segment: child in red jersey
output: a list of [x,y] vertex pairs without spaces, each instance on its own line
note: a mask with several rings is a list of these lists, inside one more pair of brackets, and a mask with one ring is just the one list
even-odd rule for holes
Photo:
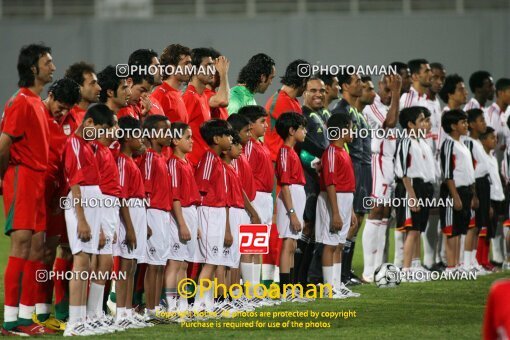
[[[88,137],[91,130],[108,129],[115,125],[113,113],[108,107],[102,104],[98,104],[88,109],[82,124],[67,142],[64,152],[64,172],[70,191],[67,197],[70,202],[70,208],[65,211],[66,224],[70,247],[73,254],[73,270],[78,272],[91,271],[91,256],[98,253],[102,210],[92,206],[91,202],[102,199],[102,195],[99,187],[101,178],[94,151],[90,143],[84,139],[84,132],[88,132],[85,137]],[[85,335],[98,334],[86,324],[87,282],[80,275],[70,280],[69,319],[64,335]]]
[[[214,274],[218,266],[226,265],[222,252],[225,247],[230,247],[233,242],[229,224],[229,209],[227,205],[228,188],[225,166],[219,155],[231,148],[232,134],[231,127],[228,122],[218,119],[213,119],[203,124],[200,129],[201,136],[209,147],[198,164],[195,174],[195,178],[201,197],[201,204],[198,208],[198,224],[201,236],[198,243],[200,248],[195,253],[195,262],[204,263],[199,276],[200,281],[204,279],[213,280]],[[204,310],[211,311],[214,306],[212,291],[201,285],[195,298],[194,311],[199,312]]]
[[185,123],[177,122],[172,125],[172,155],[168,162],[168,168],[172,178],[171,185],[173,197],[173,207],[170,219],[170,242],[169,263],[166,268],[165,277],[165,290],[168,307],[167,311],[177,311],[182,312],[188,309],[187,298],[178,296],[177,288],[179,280],[186,279],[188,262],[193,262],[195,253],[197,249],[198,223],[197,207],[200,203],[201,199],[194,176],[194,169],[185,156],[192,151],[193,143],[191,128]]
[[332,141],[324,153],[321,160],[322,167],[320,181],[321,192],[318,197],[316,211],[318,222],[316,228],[316,242],[324,244],[322,256],[322,269],[325,284],[330,284],[333,288],[329,293],[332,298],[340,299],[358,295],[347,290],[341,281],[341,258],[345,242],[351,225],[356,223],[353,211],[353,194],[355,190],[355,181],[353,165],[350,157],[343,145],[351,141],[352,120],[348,115],[336,114],[330,117],[327,123],[328,129],[338,129],[338,139]]
[[170,128],[170,122],[167,117],[160,115],[149,115],[143,123],[143,128],[149,135],[150,146],[142,157],[140,167],[144,181],[146,197],[150,200],[147,210],[147,223],[152,235],[147,242],[147,250],[144,260],[148,265],[145,280],[146,308],[144,317],[146,321],[157,318],[155,308],[158,304],[163,285],[164,269],[169,255],[170,233],[170,212],[172,208],[172,193],[170,189],[171,179],[165,159],[161,152],[164,146],[170,146],[170,139],[167,132]]
[[303,142],[306,136],[306,119],[300,114],[293,112],[286,112],[281,115],[276,122],[276,130],[284,142],[277,155],[276,174],[278,185],[282,188],[277,198],[276,209],[276,215],[279,237],[283,239],[280,257],[280,281],[281,293],[290,300],[298,299],[293,291],[291,296],[285,296],[290,294],[285,286],[291,283],[291,273],[296,245],[296,240],[300,238],[303,225],[303,216],[306,199],[304,188],[305,181],[304,172],[299,157],[295,151],[294,148],[297,143]]

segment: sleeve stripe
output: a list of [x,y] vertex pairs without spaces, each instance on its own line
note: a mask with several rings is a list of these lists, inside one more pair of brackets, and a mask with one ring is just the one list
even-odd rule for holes
[[378,108],[377,107],[375,103],[371,105],[370,106],[374,114],[381,122],[382,123],[384,123],[385,119],[385,118]]
[[284,148],[281,149],[280,160],[282,168],[282,171],[286,172],[287,170],[287,150]]
[[329,147],[328,152],[329,171],[330,173],[334,173],[335,169],[335,151],[333,147]]
[[209,151],[207,154],[206,161],[204,166],[204,170],[203,179],[205,180],[209,180],[211,175],[213,158],[212,154]]
[[151,152],[149,152],[146,157],[145,164],[145,178],[146,180],[150,180],[151,178],[151,173],[153,156]]
[[253,143],[250,139],[246,145],[246,148],[245,153],[248,160],[249,160],[252,152]]
[[71,141],[73,150],[75,154],[77,161],[77,165],[78,169],[81,169],[81,165],[79,156],[80,150],[80,145],[79,141],[75,138],[73,137]]
[[125,175],[124,169],[125,165],[125,160],[123,157],[119,157],[118,160],[117,164],[119,172],[120,186],[123,187],[124,187]]

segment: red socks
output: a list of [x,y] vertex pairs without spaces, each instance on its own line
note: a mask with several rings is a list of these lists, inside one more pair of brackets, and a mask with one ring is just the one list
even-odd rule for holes
[[11,256],[10,256],[7,264],[4,276],[4,291],[5,305],[8,306],[17,307],[19,304],[21,285],[21,279],[23,275],[25,264],[27,261],[23,259]]

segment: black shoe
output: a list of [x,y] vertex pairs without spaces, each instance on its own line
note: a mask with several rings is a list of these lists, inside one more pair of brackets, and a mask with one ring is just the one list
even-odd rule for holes
[[443,269],[441,265],[436,263],[437,264],[434,264],[430,267],[424,266],[424,268],[432,272],[439,272],[439,273],[443,271],[445,270]]
[[351,271],[349,276],[345,278],[345,281],[342,280],[346,286],[352,286],[359,285],[363,284],[363,283],[360,278],[355,275],[354,272]]
[[494,266],[499,268],[500,270],[502,267],[503,265],[504,264],[499,262],[493,261],[491,259],[490,263]]

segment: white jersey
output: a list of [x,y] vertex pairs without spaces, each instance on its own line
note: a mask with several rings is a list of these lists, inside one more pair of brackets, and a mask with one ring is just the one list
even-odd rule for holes
[[402,95],[400,99],[400,107],[399,105],[400,110],[401,110],[405,108],[416,106],[428,107],[427,102],[427,98],[426,94],[420,95],[416,89],[412,86],[411,86],[409,92],[402,94]]
[[440,147],[438,144],[439,139],[439,135],[441,127],[441,121],[442,111],[439,99],[437,97],[433,100],[427,98],[427,107],[431,113],[431,130],[427,137],[427,142],[432,146],[434,155]]
[[[432,149],[426,140],[422,139],[419,139],[419,143],[421,148],[422,148],[423,155],[425,159],[426,164],[437,164]],[[434,165],[434,169],[429,169],[429,171],[425,171],[424,176],[425,174],[424,181],[424,182],[431,183],[435,183],[440,174],[439,175],[438,170]]]
[[424,180],[427,178],[426,172],[430,171],[424,153],[419,141],[413,138],[403,138],[397,146],[397,151],[395,157],[395,175],[399,178],[409,177],[410,178],[420,178]]
[[449,138],[444,141],[441,150],[441,167],[444,180],[454,180],[456,187],[469,186],[475,182],[475,177],[473,163],[471,154],[468,148],[463,142]]
[[502,184],[501,179],[498,172],[498,163],[496,157],[492,155],[485,153],[486,157],[486,161],[488,164],[490,179],[491,184],[490,185],[490,196],[491,200],[498,201],[504,201],[505,197]]
[[[465,136],[462,141],[467,146],[471,153],[473,160],[475,174],[475,178],[480,178],[484,177],[489,174],[490,170],[490,165],[488,162],[487,155],[482,144],[480,140]],[[497,170],[497,164],[496,166],[496,172]]]
[[[389,107],[381,102],[380,95],[376,94],[373,104],[365,107],[363,113],[365,116],[371,129],[376,130],[383,130]],[[396,148],[396,128],[387,129],[385,130],[390,130],[395,133],[388,133],[391,137],[384,139],[373,137],[371,143],[371,149],[372,153],[382,153],[384,157],[388,157],[393,159]]]
[[479,102],[473,97],[465,105],[463,110],[466,111],[472,109],[481,109],[485,111],[485,108],[482,108]]

